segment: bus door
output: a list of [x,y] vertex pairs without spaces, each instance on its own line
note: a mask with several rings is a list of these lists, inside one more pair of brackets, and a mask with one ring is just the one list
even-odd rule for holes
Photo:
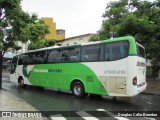
[[18,60],[18,56],[14,56],[16,57],[13,57],[11,65],[10,73],[11,75],[10,80],[12,81],[16,79],[16,69]]

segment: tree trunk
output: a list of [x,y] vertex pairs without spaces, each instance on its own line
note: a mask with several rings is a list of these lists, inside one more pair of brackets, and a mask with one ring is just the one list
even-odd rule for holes
[[3,62],[2,51],[0,51],[0,89],[2,89],[2,67],[3,69],[2,62]]

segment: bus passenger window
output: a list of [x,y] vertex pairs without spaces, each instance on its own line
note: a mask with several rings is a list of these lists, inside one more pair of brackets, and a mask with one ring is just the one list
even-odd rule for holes
[[100,49],[101,51],[100,46],[101,45],[94,45],[90,46],[86,46],[82,47],[81,60],[83,62],[90,62],[99,61],[101,56],[100,57],[101,53],[100,55],[101,52]]
[[76,62],[80,61],[80,48],[78,47],[76,48],[68,48],[63,50],[63,52],[62,56],[63,62]]
[[18,65],[23,65],[23,55],[19,55]]
[[119,46],[113,46],[112,49],[112,60],[116,60],[121,59],[120,55],[120,51]]
[[111,59],[110,53],[109,50],[110,52],[109,47],[106,46],[105,49],[105,59],[106,61],[110,61]]
[[11,65],[11,69],[10,74],[13,74],[15,72],[17,64],[18,56],[14,56],[16,57],[13,57]]
[[49,54],[47,60],[48,63],[53,63],[62,62],[62,51],[60,50],[51,50],[53,51],[49,51]]
[[25,66],[28,62],[27,63],[28,59],[28,55],[26,54],[24,54],[23,57],[23,64],[25,64]]
[[110,43],[106,43],[104,47],[104,60],[107,61],[112,61],[122,59],[126,57],[127,57],[128,51],[128,42],[124,41],[122,42],[118,42]]
[[33,59],[33,55],[31,54],[28,55],[28,61],[27,59],[28,64],[33,64],[34,63]]
[[41,64],[45,63],[46,56],[46,52],[45,51],[41,51],[43,52],[34,53],[33,58],[34,63],[37,64]]

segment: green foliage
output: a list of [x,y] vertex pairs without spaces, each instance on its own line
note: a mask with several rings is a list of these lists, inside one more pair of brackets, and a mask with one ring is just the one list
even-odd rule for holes
[[93,35],[89,38],[89,41],[99,41],[100,39],[99,35],[97,34]]
[[54,46],[56,42],[55,40],[46,40],[45,39],[36,41],[30,43],[28,47],[28,50],[32,50],[37,49],[48,47]]
[[44,47],[45,41],[46,40],[37,40],[39,41],[32,42],[29,44],[28,49],[29,50],[39,49]]
[[46,40],[45,43],[45,47],[50,47],[55,45],[56,41],[57,40],[50,39],[52,40]]
[[39,19],[38,19],[37,15],[33,14],[31,15],[28,13],[23,11],[20,5],[21,0],[1,0],[0,3],[0,49],[2,49],[3,53],[9,48],[15,48],[16,45],[18,41],[25,43],[29,40],[31,41],[35,41],[43,39],[45,34],[49,32],[48,30],[48,26],[44,24],[44,22]]
[[104,20],[103,21],[102,26],[97,35],[102,41],[102,39],[106,39],[128,35],[131,35],[135,37],[137,41],[144,45],[146,49],[148,59],[149,58],[160,59],[160,55],[158,51],[160,50],[160,1],[156,0],[152,2],[144,0],[145,1],[139,0],[121,0],[117,1],[112,1],[108,3],[104,14],[103,15]]
[[[39,40],[43,39],[45,34],[49,32],[48,30],[48,26],[46,24],[45,25],[43,21],[39,20],[35,22],[34,18],[33,21],[29,21],[31,22],[27,24],[25,28],[24,28],[22,32],[23,32],[24,37],[24,42],[27,42],[25,40],[30,40],[34,42],[38,40]],[[31,16],[31,20],[32,18],[34,16]]]

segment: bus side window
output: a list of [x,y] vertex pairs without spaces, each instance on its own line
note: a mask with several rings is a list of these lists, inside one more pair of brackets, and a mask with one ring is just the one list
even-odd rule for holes
[[127,57],[128,49],[128,43],[125,41],[121,42],[117,42],[111,43],[106,43],[104,46],[104,60],[107,61],[112,61],[122,59],[126,57]]
[[11,69],[10,73],[13,74],[15,72],[17,64],[18,57],[16,56],[14,57],[13,57],[11,65]]
[[33,55],[33,60],[35,64],[41,64],[45,63],[46,57],[46,52],[44,51],[36,53]]
[[25,54],[23,56],[23,64],[26,64],[24,65],[28,64],[27,60],[28,62],[28,56],[29,55]]
[[18,65],[23,65],[23,55],[19,55]]
[[51,50],[53,51],[49,51],[48,54],[47,63],[53,63],[62,62],[62,51],[60,50]]
[[105,52],[105,56],[104,56],[106,61],[110,61],[111,59],[110,47],[106,45],[104,50]]
[[27,59],[27,63],[30,64],[34,64],[33,57],[34,54],[33,53],[29,53]]
[[128,43],[126,42],[122,42],[124,43],[120,45],[121,57],[123,58],[127,56],[128,54]]
[[117,45],[116,45],[112,47],[112,60],[116,60],[121,59],[120,54],[120,47]]
[[101,52],[100,45],[92,45],[90,46],[86,46],[82,47],[81,60],[83,62],[92,62],[99,61],[101,57]]
[[76,48],[68,48],[63,50],[63,52],[62,56],[63,62],[76,62],[80,61],[80,48],[78,47]]

